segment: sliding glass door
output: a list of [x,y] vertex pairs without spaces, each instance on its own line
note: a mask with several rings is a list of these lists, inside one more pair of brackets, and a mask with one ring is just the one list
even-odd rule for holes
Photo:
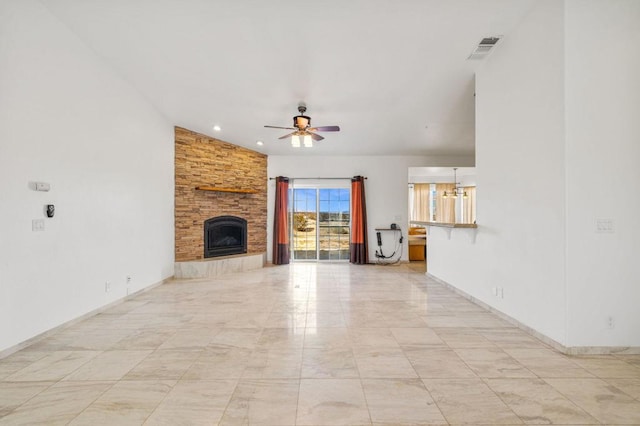
[[308,187],[298,188],[294,186],[291,190],[291,228],[290,233],[292,245],[292,260],[349,260],[350,232],[350,188],[328,188]]
[[319,260],[347,260],[351,257],[349,256],[350,238],[350,189],[333,188],[331,189],[318,189],[319,199],[318,230],[318,238]]

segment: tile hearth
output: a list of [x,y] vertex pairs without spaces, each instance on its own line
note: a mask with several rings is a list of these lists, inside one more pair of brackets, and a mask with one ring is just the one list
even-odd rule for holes
[[213,278],[231,273],[244,272],[262,268],[265,263],[265,252],[258,254],[243,254],[209,258],[193,261],[176,262],[174,266],[174,271],[175,278],[180,279]]
[[273,267],[212,278],[173,281],[141,294],[95,316],[68,327],[0,361],[0,425],[33,424],[183,424],[257,425],[485,424],[640,424],[640,355],[565,356],[408,266],[363,266],[307,263]]

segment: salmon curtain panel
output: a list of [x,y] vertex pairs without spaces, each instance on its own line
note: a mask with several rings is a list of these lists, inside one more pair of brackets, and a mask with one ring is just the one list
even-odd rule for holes
[[350,257],[350,262],[356,264],[368,264],[368,247],[365,193],[364,182],[365,178],[361,176],[354,176],[351,181],[351,191],[352,195],[351,212],[352,227],[351,232]]
[[467,198],[463,200],[463,223],[475,223],[476,219],[476,187],[464,187],[463,190],[467,194]]
[[286,177],[278,176],[276,179],[276,191],[274,217],[273,248],[273,265],[289,264],[290,258],[288,224],[288,199],[289,179]]
[[[455,197],[450,196],[454,192],[456,185],[452,183],[453,184],[436,184],[436,204],[435,221],[446,223],[455,223]],[[449,196],[445,199],[444,194],[445,190]]]
[[431,221],[430,212],[431,195],[430,190],[431,184],[427,183],[420,183],[416,184],[413,184],[413,203],[411,215],[411,220],[418,221]]

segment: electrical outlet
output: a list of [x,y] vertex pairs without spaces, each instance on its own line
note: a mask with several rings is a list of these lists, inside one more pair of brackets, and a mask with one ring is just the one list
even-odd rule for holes
[[606,320],[606,323],[607,329],[613,329],[615,328],[615,324],[614,317],[612,316],[608,316]]
[[111,288],[111,283],[110,281],[106,281],[105,284],[105,292],[109,292]]
[[502,299],[504,298],[504,290],[501,286],[499,289],[499,293],[498,297]]
[[35,219],[33,220],[32,221],[32,231],[36,232],[40,231],[44,231],[45,227],[45,224],[44,219]]

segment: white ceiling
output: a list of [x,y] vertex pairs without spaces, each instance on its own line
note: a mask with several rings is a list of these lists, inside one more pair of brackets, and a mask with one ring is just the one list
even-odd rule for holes
[[[508,35],[532,6],[533,0],[104,0],[41,0],[52,12],[174,124],[272,155],[472,155],[474,151],[474,72],[482,62],[465,60],[483,36]],[[292,148],[288,140],[276,139],[288,132],[262,127],[266,124],[289,127],[301,101],[306,102],[313,126],[340,125],[341,133],[322,133],[326,138],[311,149]],[[217,124],[223,128],[219,133],[211,129]],[[264,147],[256,146],[256,140],[264,140]]]

